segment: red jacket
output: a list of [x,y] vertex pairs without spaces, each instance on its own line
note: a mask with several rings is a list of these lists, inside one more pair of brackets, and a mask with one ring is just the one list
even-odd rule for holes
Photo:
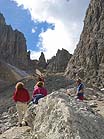
[[30,98],[29,91],[28,93],[27,89],[23,88],[19,90],[15,90],[14,94],[13,95],[13,99],[16,103],[18,101],[21,102],[29,102]]
[[45,96],[47,95],[47,90],[43,87],[41,87],[35,86],[33,93],[33,97],[37,94],[41,94]]

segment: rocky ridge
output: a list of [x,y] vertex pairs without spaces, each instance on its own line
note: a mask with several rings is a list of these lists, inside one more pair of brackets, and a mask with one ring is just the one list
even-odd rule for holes
[[39,58],[39,60],[31,60],[30,57],[30,51],[27,52],[27,49],[26,40],[24,36],[24,34],[17,30],[13,30],[11,26],[6,24],[4,16],[0,12],[0,60],[4,61],[5,62],[15,66],[21,69],[28,70],[26,71],[34,72],[34,69],[38,68],[43,70],[46,69],[51,72],[62,72],[64,71],[66,67],[68,62],[72,55],[66,50],[65,49],[59,50],[58,50],[54,60],[53,58],[49,60],[46,62],[45,56],[43,52],[41,52],[41,54]]
[[87,10],[86,15],[84,21],[84,25],[83,30],[80,37],[80,40],[74,53],[74,54],[69,62],[69,63],[66,70],[66,75],[67,75],[71,78],[76,78],[74,77],[79,76],[83,79],[91,86],[94,84],[99,87],[102,88],[104,87],[104,70],[103,72],[104,66],[104,1],[102,0],[91,0],[91,1]]
[[64,72],[66,67],[67,67],[68,62],[70,59],[72,55],[66,50],[62,48],[62,50],[58,50],[56,54],[56,56],[54,56],[49,60],[47,62],[47,71],[50,72]]
[[[0,75],[0,89],[1,89],[9,85],[18,81],[24,77],[20,75],[20,71],[18,74],[17,69],[17,68],[21,70],[22,74],[24,72],[22,71],[23,69],[26,74],[35,74],[35,69],[37,68],[41,70],[42,71],[46,70],[48,72],[54,72],[52,71],[58,72],[56,71],[63,72],[66,67],[69,59],[71,55],[65,50],[63,49],[58,51],[55,58],[54,62],[50,60],[48,61],[51,61],[47,63],[45,57],[44,53],[42,51],[39,59],[40,60],[31,60],[30,57],[30,51],[27,52],[27,49],[26,40],[23,34],[17,30],[13,30],[11,26],[6,24],[4,16],[0,12],[0,68],[1,66]],[[52,63],[55,63],[55,67],[54,69],[54,64]],[[50,67],[49,65],[51,65],[51,69]],[[47,67],[48,64],[48,69]]]
[[47,64],[46,61],[45,56],[43,52],[41,52],[41,54],[39,58],[38,66],[43,69],[46,69]]
[[23,34],[24,33],[22,33],[17,30],[13,30],[11,26],[10,25],[6,25],[5,20],[2,14],[0,12],[0,60],[2,60],[13,65],[18,66],[16,67],[26,68],[26,67],[28,63],[27,54],[28,54],[27,51],[26,40]]

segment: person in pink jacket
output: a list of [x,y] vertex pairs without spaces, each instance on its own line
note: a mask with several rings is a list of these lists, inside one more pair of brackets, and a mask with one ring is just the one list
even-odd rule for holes
[[44,83],[41,81],[39,81],[35,86],[33,91],[32,100],[33,104],[38,104],[38,100],[41,98],[45,97],[47,95],[47,91],[45,87],[44,88]]

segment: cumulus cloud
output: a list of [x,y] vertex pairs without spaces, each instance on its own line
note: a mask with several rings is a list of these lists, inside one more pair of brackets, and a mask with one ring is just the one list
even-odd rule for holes
[[[47,59],[48,57],[49,59],[50,55],[52,56],[55,55],[58,49],[66,48],[64,49],[71,51],[69,52],[73,52],[74,49],[73,48],[75,44],[73,36],[70,32],[69,34],[69,30],[66,30],[65,26],[59,21],[57,21],[55,25],[55,30],[48,29],[46,32],[42,32],[40,35],[41,39],[42,37],[42,42],[43,50],[45,50],[45,52],[44,52],[46,56]],[[71,28],[70,31],[71,33]]]
[[41,53],[42,52],[36,52],[32,50],[28,50],[32,52],[31,53],[30,58],[33,59],[37,59],[38,60]]
[[[32,20],[34,20],[34,23],[37,19],[40,23],[42,21],[46,21],[50,23],[54,23],[55,25],[55,26],[54,30],[49,29],[45,32],[41,32],[40,36],[41,42],[40,42],[39,42],[38,46],[41,47],[40,50],[44,50],[44,52],[46,56],[47,59],[51,58],[52,56],[56,54],[57,50],[63,48],[67,50],[71,53],[73,53],[80,36],[81,30],[82,32],[83,21],[85,14],[85,12],[88,6],[88,4],[90,0],[80,0],[80,3],[79,0],[38,0],[11,0],[17,2],[18,6],[22,6],[24,9],[28,9],[30,11]],[[35,55],[36,55],[40,53],[34,52],[31,53]],[[39,44],[41,43],[41,45]]]

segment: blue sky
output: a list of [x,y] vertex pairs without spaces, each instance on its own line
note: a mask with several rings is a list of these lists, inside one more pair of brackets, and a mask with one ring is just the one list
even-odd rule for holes
[[22,32],[23,32],[26,39],[27,47],[27,49],[31,51],[31,58],[34,59],[38,59],[42,50],[45,54],[47,60],[48,59],[55,55],[58,49],[62,49],[63,48],[67,50],[71,53],[73,53],[77,43],[78,43],[81,31],[82,31],[84,16],[90,0],[68,0],[70,1],[64,0],[0,0],[0,11],[4,16],[7,24],[11,25],[13,29],[17,29]]

